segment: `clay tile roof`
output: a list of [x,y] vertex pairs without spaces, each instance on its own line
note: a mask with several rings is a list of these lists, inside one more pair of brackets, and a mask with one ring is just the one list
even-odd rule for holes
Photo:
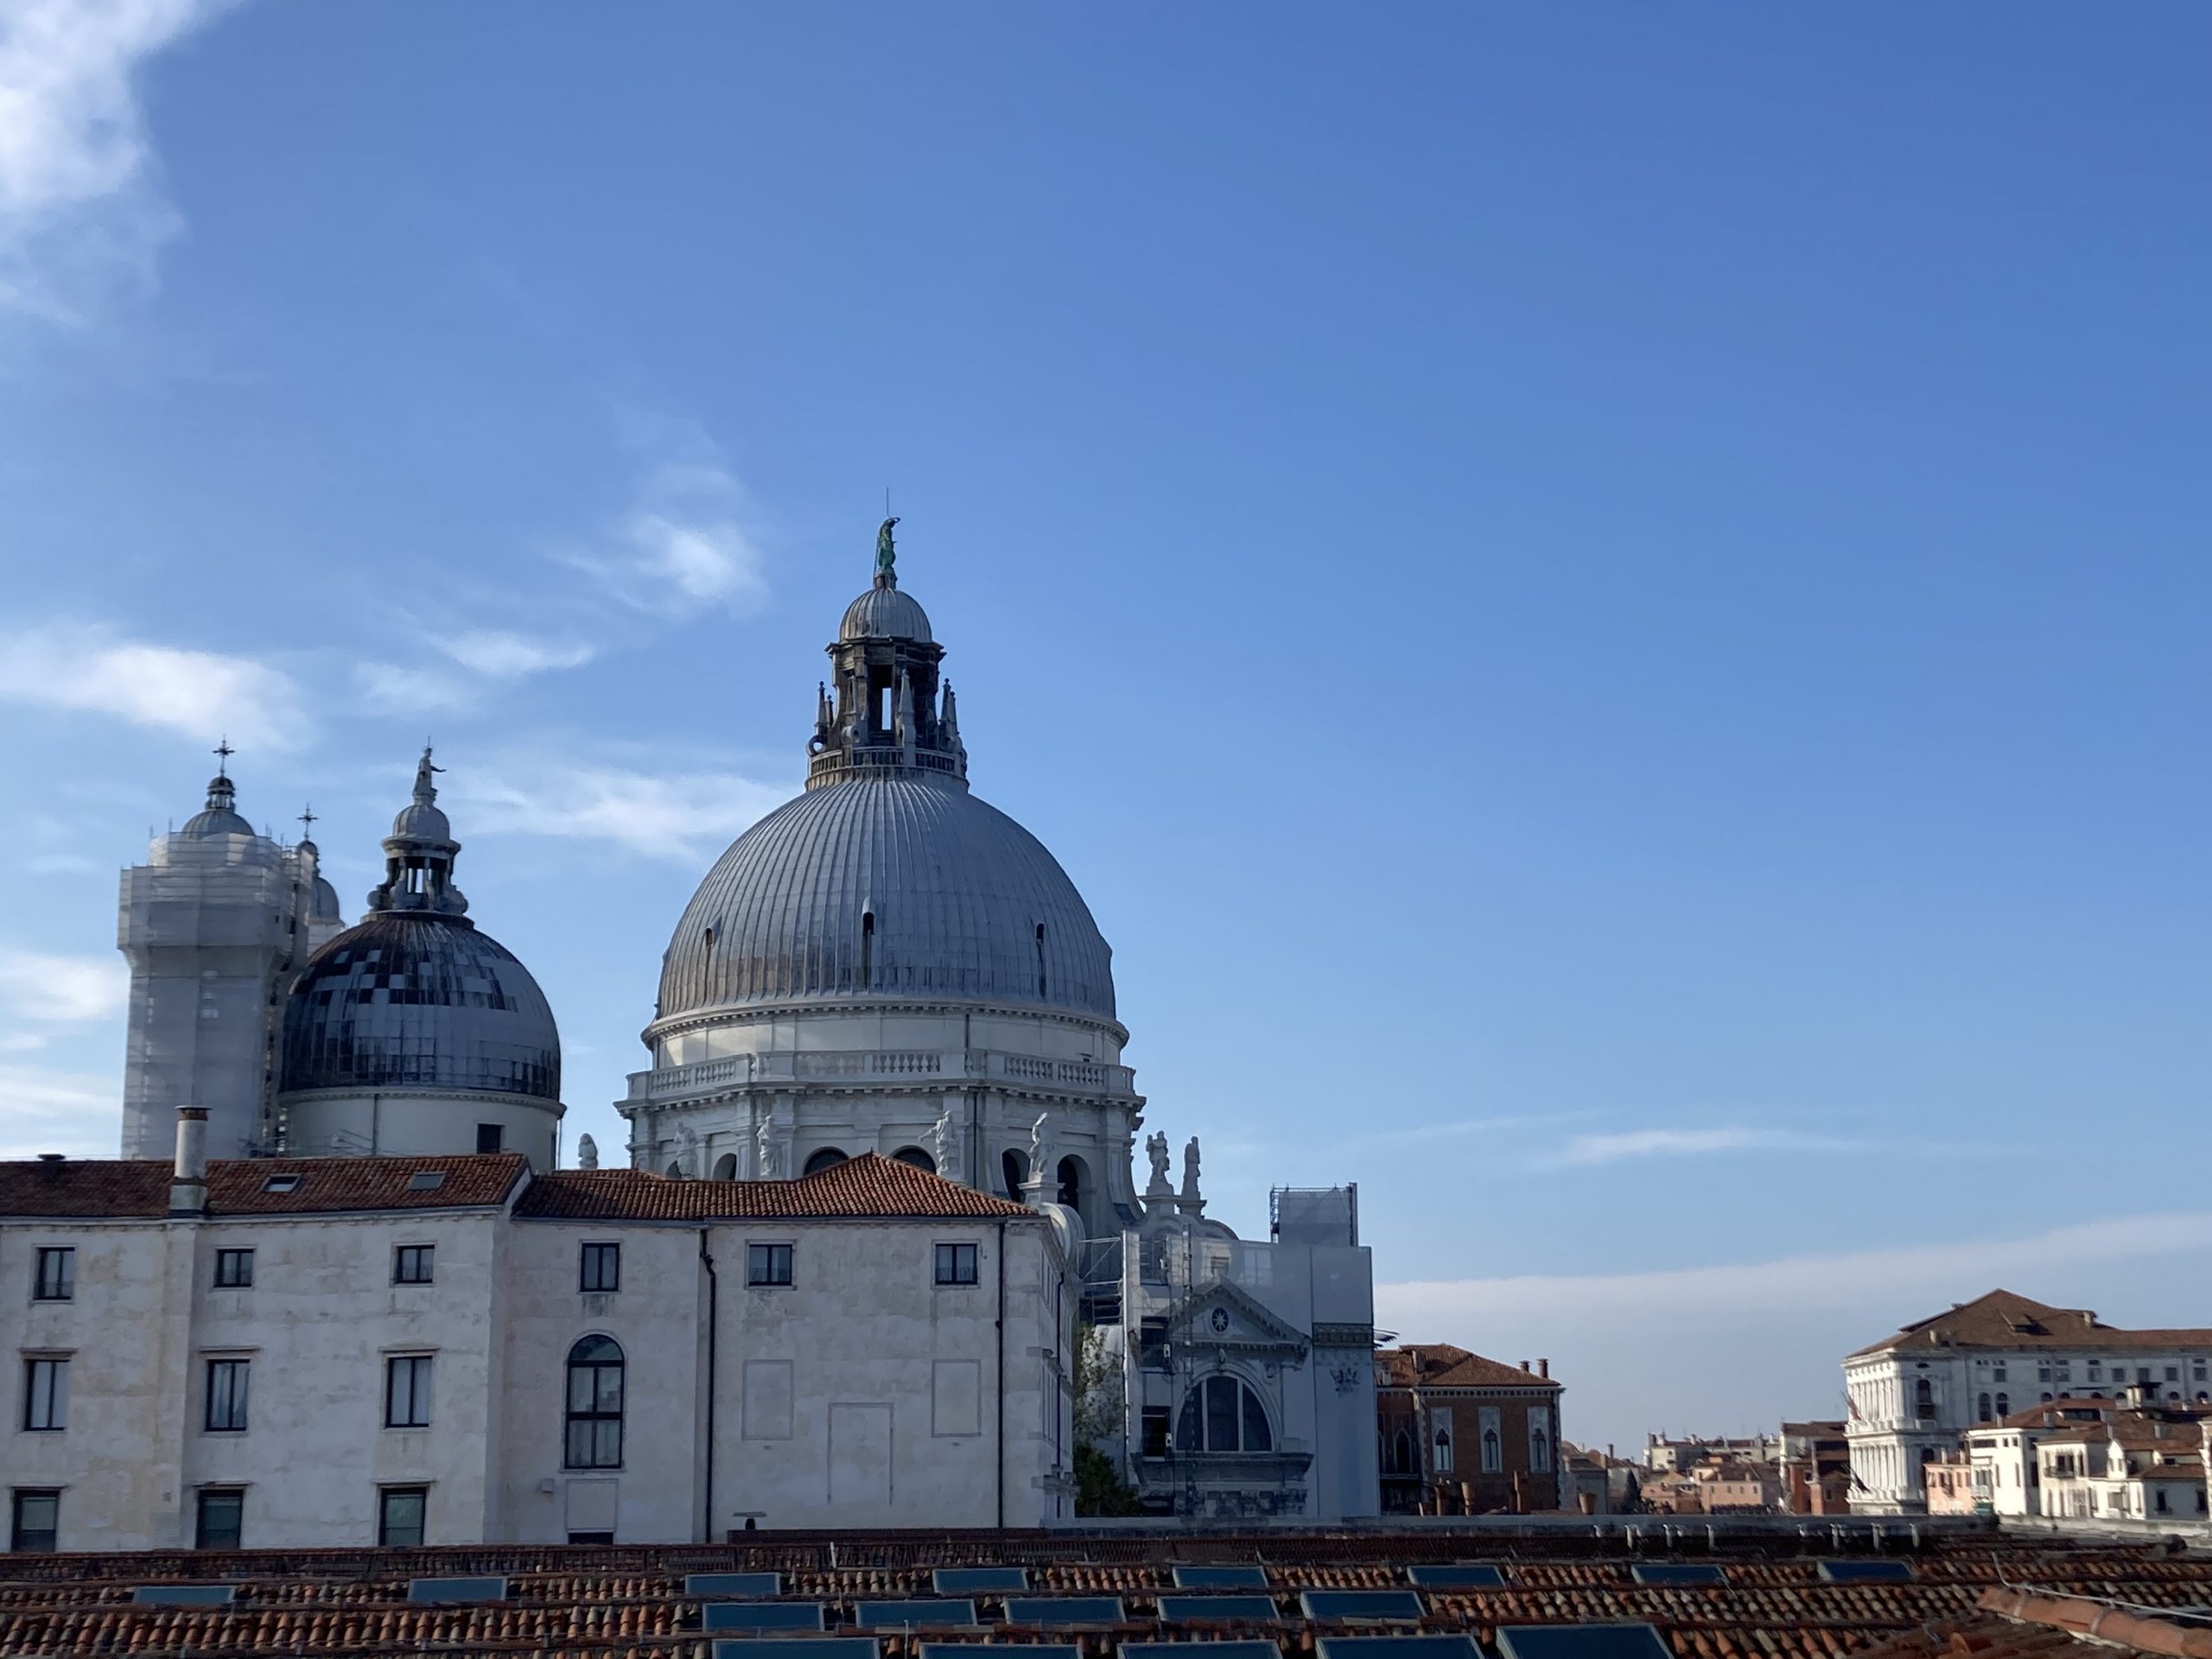
[[2123,1330],[2102,1325],[2090,1310],[2057,1308],[2000,1288],[1966,1303],[1908,1325],[1894,1335],[1853,1351],[1850,1358],[1894,1351],[1964,1349],[2104,1348],[2115,1351],[2212,1345],[2212,1329]]
[[[213,1160],[208,1168],[207,1213],[212,1217],[448,1209],[502,1205],[524,1173],[527,1160],[517,1153],[411,1158],[320,1158]],[[54,1218],[149,1218],[167,1215],[173,1166],[168,1160],[0,1161],[0,1217]],[[444,1177],[435,1185],[417,1183],[416,1176],[433,1172]]]
[[[1442,1344],[1422,1346],[1408,1345],[1394,1350],[1383,1350],[1379,1356],[1389,1376],[1389,1386],[1432,1389],[1512,1387],[1522,1389],[1563,1389],[1560,1381]],[[1432,1364],[1417,1377],[1402,1363],[1393,1363],[1394,1356],[1415,1353],[1427,1357]],[[1448,1359],[1448,1363],[1438,1364],[1439,1359]]]
[[13,1217],[105,1217],[162,1216],[167,1210],[171,1166],[164,1160],[56,1160],[0,1161],[0,1216]]
[[515,1208],[517,1216],[550,1219],[610,1220],[664,1220],[859,1218],[1040,1219],[1038,1211],[870,1152],[811,1175],[781,1180],[705,1180],[674,1179],[640,1170],[562,1171],[539,1176],[531,1183]]

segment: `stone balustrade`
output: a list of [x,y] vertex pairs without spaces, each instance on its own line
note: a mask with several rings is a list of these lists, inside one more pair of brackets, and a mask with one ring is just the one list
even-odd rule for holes
[[663,1102],[761,1084],[911,1079],[935,1085],[998,1083],[1048,1088],[1064,1092],[1127,1097],[1134,1095],[1134,1071],[1127,1066],[985,1050],[777,1051],[728,1057],[629,1074],[629,1100],[635,1102]]

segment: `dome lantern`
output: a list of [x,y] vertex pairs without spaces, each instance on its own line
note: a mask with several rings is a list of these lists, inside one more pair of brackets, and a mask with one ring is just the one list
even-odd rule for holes
[[816,727],[810,745],[809,790],[861,775],[925,772],[964,785],[967,763],[952,717],[950,686],[939,683],[944,648],[934,641],[927,615],[918,601],[897,588],[893,530],[899,520],[890,517],[880,526],[874,585],[846,608],[836,640],[826,648],[834,666],[831,682],[818,689]]

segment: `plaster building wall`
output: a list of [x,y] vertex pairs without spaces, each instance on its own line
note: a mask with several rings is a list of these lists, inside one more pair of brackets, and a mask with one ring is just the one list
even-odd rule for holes
[[[262,1160],[214,1166],[191,1189],[158,1164],[0,1165],[0,1280],[25,1294],[0,1299],[10,1422],[0,1471],[11,1490],[60,1490],[62,1548],[192,1547],[200,1492],[240,1491],[247,1548],[346,1546],[377,1542],[380,1488],[423,1487],[425,1542],[562,1541],[580,1532],[632,1541],[692,1541],[743,1526],[1044,1526],[1071,1513],[1072,1305],[1059,1226],[1052,1218],[867,1159],[815,1179],[746,1186],[575,1172],[532,1183],[521,1157]],[[623,1360],[621,1454],[615,1467],[568,1467],[565,1400],[571,1348],[588,1335],[613,1338]],[[386,1406],[390,1361],[430,1359],[428,1421],[394,1426]],[[31,1360],[67,1358],[67,1408],[53,1430],[26,1426]],[[245,1427],[210,1422],[209,1364],[245,1362]],[[748,1243],[791,1245],[791,1284],[747,1288]],[[73,1249],[67,1300],[31,1300],[40,1248]],[[583,1292],[579,1251],[588,1241],[620,1247],[617,1288]],[[973,1246],[976,1283],[938,1284],[937,1245]],[[430,1249],[429,1283],[395,1282],[398,1251]],[[772,1214],[666,1219],[712,1199]],[[321,1188],[332,1204],[301,1213],[251,1214]],[[220,1284],[220,1266],[251,1250],[251,1285]],[[167,1215],[172,1191],[200,1192],[207,1213]],[[610,1211],[588,1219],[544,1218],[528,1211],[582,1205]]]

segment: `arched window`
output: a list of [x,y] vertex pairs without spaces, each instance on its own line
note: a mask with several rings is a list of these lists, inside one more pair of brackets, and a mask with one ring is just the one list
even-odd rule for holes
[[1084,1207],[1085,1168],[1080,1159],[1071,1155],[1060,1160],[1057,1171],[1058,1191],[1058,1202],[1081,1213]]
[[2054,1397],[2050,1392],[2044,1390],[2039,1397],[2042,1403],[2050,1403]]
[[1929,1378],[1924,1376],[1915,1379],[1915,1417],[1923,1420],[1931,1419],[1936,1415],[1932,1383]]
[[1002,1154],[1001,1166],[1004,1196],[1018,1201],[1021,1196],[1021,1188],[1027,1177],[1026,1157],[1017,1150],[1008,1149]]
[[875,919],[872,911],[862,912],[861,927],[861,988],[873,988],[873,944],[875,929]]
[[1531,1468],[1534,1472],[1548,1472],[1551,1466],[1550,1442],[1547,1432],[1538,1427],[1532,1433],[1530,1444],[1531,1454]]
[[1439,1429],[1434,1435],[1434,1456],[1433,1467],[1440,1473],[1450,1473],[1452,1469],[1452,1438],[1448,1430]]
[[908,1146],[899,1149],[893,1154],[894,1160],[924,1171],[934,1173],[936,1170],[935,1159],[927,1152],[918,1146]]
[[1990,1394],[1985,1392],[1980,1395],[1978,1401],[1978,1421],[1986,1421],[1990,1420],[1992,1402]]
[[1046,925],[1040,921],[1035,924],[1034,937],[1037,995],[1039,1001],[1048,1000],[1048,982],[1046,952]]
[[1484,1472],[1502,1472],[1502,1446],[1499,1435],[1495,1428],[1486,1427],[1482,1433],[1482,1465]]
[[2009,1395],[2000,1392],[1996,1395],[1995,1408],[1997,1417],[2000,1420],[2010,1415]]
[[667,1166],[665,1173],[669,1178],[681,1178],[683,1174],[682,1164],[677,1160],[671,1160]]
[[1392,1443],[1391,1469],[1393,1472],[1400,1474],[1411,1474],[1414,1470],[1412,1438],[1407,1431],[1402,1429],[1397,1432]]
[[715,1165],[713,1174],[715,1179],[727,1181],[737,1179],[737,1156],[733,1153],[721,1154]]
[[1177,1429],[1177,1450],[1219,1453],[1255,1453],[1272,1451],[1272,1432],[1259,1397],[1237,1377],[1217,1373],[1193,1387],[1185,1397]]
[[567,1380],[564,1465],[573,1469],[620,1468],[622,1462],[624,1358],[620,1344],[604,1335],[593,1335],[580,1339],[569,1351]]
[[847,1160],[847,1155],[836,1148],[822,1148],[810,1154],[804,1163],[803,1174],[810,1176],[836,1166]]

